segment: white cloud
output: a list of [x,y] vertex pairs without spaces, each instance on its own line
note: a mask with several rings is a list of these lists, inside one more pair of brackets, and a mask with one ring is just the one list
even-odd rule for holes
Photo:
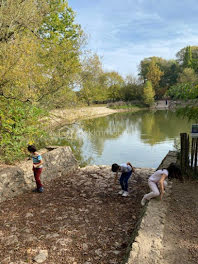
[[[102,56],[105,69],[110,70],[114,70],[124,75],[131,73],[137,74],[137,68],[141,60],[147,57],[154,56],[158,56],[167,59],[173,59],[178,51],[182,48],[188,45],[196,45],[198,42],[198,32],[196,20],[197,18],[195,0],[184,0],[180,3],[172,1],[154,0],[98,0],[97,3],[89,0],[84,0],[82,4],[79,4],[79,0],[71,0],[70,3],[73,9],[72,2],[74,3],[78,14],[77,19],[82,26],[86,33],[90,36],[88,48]],[[189,4],[194,6],[193,11]]]

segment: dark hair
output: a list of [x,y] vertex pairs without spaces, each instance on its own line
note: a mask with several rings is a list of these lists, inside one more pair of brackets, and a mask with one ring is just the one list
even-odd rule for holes
[[113,165],[112,163],[112,170],[113,172],[117,172],[120,166],[118,164],[114,163]]
[[168,176],[169,179],[175,178],[181,180],[182,180],[182,174],[180,169],[179,166],[174,163],[171,163],[168,167],[167,169],[169,173]]
[[33,145],[29,145],[27,149],[28,149],[28,151],[33,153],[37,151],[36,147]]

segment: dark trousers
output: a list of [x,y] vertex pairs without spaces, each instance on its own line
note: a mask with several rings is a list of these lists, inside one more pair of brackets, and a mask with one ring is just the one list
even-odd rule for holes
[[131,175],[132,175],[132,171],[126,173],[122,173],[120,179],[120,184],[122,188],[123,191],[128,191],[128,181]]
[[36,183],[38,191],[39,189],[39,188],[43,186],[41,183],[40,176],[42,172],[42,168],[35,168],[33,167],[34,176]]

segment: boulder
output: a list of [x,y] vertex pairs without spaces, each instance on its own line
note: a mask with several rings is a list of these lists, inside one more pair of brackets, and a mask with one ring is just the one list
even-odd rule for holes
[[6,200],[7,198],[11,198],[16,195],[19,194],[21,194],[26,188],[26,184],[24,180],[24,173],[22,169],[17,166],[10,166],[6,167],[2,166],[0,168],[0,202]]
[[[32,166],[32,160],[28,160],[21,162],[15,166],[0,166],[0,202],[12,197],[20,194],[24,192],[25,190],[30,189],[35,187],[35,183],[33,175]],[[74,156],[70,147],[66,146],[67,147],[55,147],[39,151],[42,155],[43,161],[44,162],[43,167],[43,171],[41,177],[42,182],[44,183],[58,177],[63,176],[70,173],[78,168],[78,163]]]

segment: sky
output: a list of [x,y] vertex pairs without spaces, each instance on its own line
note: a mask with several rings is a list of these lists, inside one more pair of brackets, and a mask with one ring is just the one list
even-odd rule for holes
[[129,74],[137,76],[138,72],[138,67],[142,59],[153,56],[158,56],[167,59],[174,59],[177,52],[182,48],[189,45],[198,45],[198,0],[69,0],[69,6],[76,12],[76,22],[80,24],[82,28],[88,37],[88,41],[87,48],[100,56],[103,64],[103,69],[107,71],[116,71],[124,77]]

